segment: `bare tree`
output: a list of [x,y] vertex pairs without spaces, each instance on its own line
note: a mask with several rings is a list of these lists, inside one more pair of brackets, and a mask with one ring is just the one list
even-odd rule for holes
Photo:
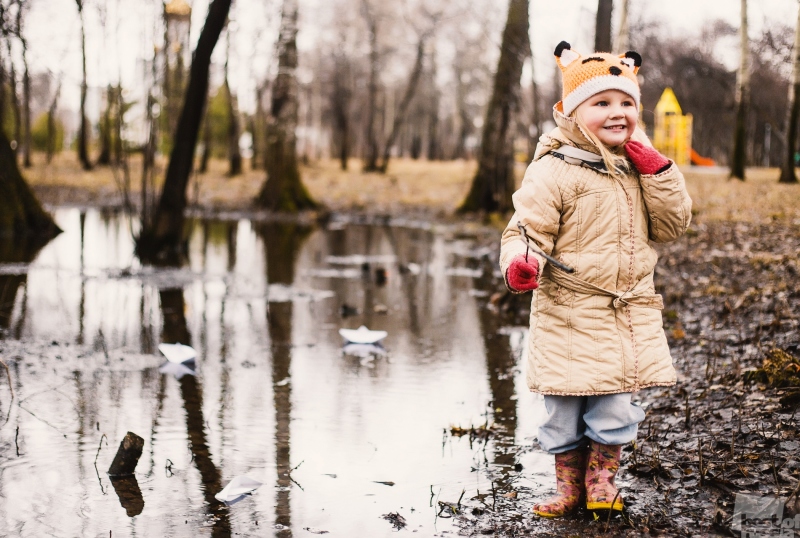
[[47,133],[46,156],[46,162],[50,164],[56,151],[62,148],[56,148],[56,143],[58,138],[56,113],[61,90],[61,80],[59,79],[57,87],[49,107],[48,106],[47,121]]
[[299,90],[296,72],[298,63],[297,45],[296,40],[298,29],[298,0],[284,0],[283,4],[278,45],[278,73],[273,84],[270,115],[268,119],[266,142],[266,165],[267,178],[260,191],[256,201],[260,207],[276,211],[294,212],[317,207],[316,202],[311,198],[301,180],[296,153],[296,129],[298,121],[298,104]]
[[734,143],[731,164],[730,177],[744,181],[745,177],[746,153],[747,137],[746,139],[748,109],[750,94],[750,71],[747,8],[747,0],[741,0],[740,49],[740,66],[737,74],[736,97],[736,122],[734,130]]
[[530,50],[528,12],[529,4],[528,0],[510,0],[508,15],[502,39],[500,56],[491,98],[484,125],[479,158],[479,166],[468,195],[460,207],[458,212],[477,211],[505,211],[512,207],[511,197],[515,188],[513,149],[513,139],[515,122],[515,115],[518,111],[520,83],[523,63]]
[[378,86],[378,79],[380,68],[380,58],[378,38],[378,16],[368,0],[362,0],[362,13],[367,25],[369,44],[369,71],[366,119],[366,154],[363,171],[378,171],[378,142],[376,128],[376,117]]
[[382,173],[386,173],[391,154],[391,150],[399,133],[410,103],[415,94],[422,71],[423,65],[425,45],[430,33],[424,33],[419,37],[415,62],[404,94],[393,120],[392,129],[384,146],[381,162],[377,169]]
[[211,56],[227,19],[232,0],[213,0],[208,9],[208,14],[194,53],[190,71],[190,75],[182,110],[179,119],[164,183],[161,194],[151,226],[144,226],[137,240],[137,253],[141,259],[150,262],[173,262],[181,256],[180,249],[183,239],[184,212],[187,202],[186,189],[193,166],[193,160],[200,124],[207,98],[209,72]]
[[596,17],[596,28],[594,50],[600,52],[611,52],[612,38],[612,30],[611,26],[613,7],[613,0],[598,0],[598,5]]
[[88,150],[88,131],[89,127],[86,112],[86,103],[88,87],[87,82],[86,51],[86,39],[84,17],[84,0],[75,0],[77,5],[80,20],[81,38],[82,64],[82,78],[80,90],[80,113],[78,139],[78,154],[79,160],[84,170],[92,170],[92,165],[89,159]]
[[24,36],[23,29],[23,22],[25,13],[30,3],[25,0],[20,0],[18,5],[17,18],[17,32],[21,45],[21,53],[24,71],[23,74],[23,92],[22,113],[23,139],[19,141],[22,145],[23,165],[26,169],[32,167],[31,156],[32,143],[31,126],[31,111],[30,107],[31,93],[31,87],[29,69],[27,57],[27,41]]
[[14,144],[13,149],[16,156],[18,154],[22,139],[21,106],[17,89],[17,79],[15,65],[12,52],[11,44],[11,40],[7,40],[8,53],[9,57],[9,86],[12,110],[14,117]]
[[784,183],[797,183],[795,156],[797,150],[798,126],[800,119],[800,9],[798,9],[798,19],[795,28],[795,37],[793,51],[793,66],[792,79],[789,90],[789,106],[787,107],[785,156],[780,175],[779,182]]
[[330,104],[337,144],[337,152],[341,169],[347,171],[350,152],[350,108],[352,99],[351,72],[350,61],[339,47],[334,57],[332,79],[332,92],[330,98]]

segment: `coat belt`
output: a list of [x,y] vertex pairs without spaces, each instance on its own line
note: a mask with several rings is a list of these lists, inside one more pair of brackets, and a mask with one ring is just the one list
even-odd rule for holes
[[640,280],[637,284],[630,289],[622,293],[614,292],[595,285],[566,272],[555,269],[550,269],[549,274],[550,279],[556,284],[572,291],[586,294],[607,296],[612,298],[612,304],[615,309],[625,306],[635,306],[663,310],[664,306],[662,295],[651,293],[647,284],[644,280]]

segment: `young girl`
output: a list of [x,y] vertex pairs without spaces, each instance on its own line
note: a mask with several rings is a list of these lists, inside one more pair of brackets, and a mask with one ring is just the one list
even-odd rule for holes
[[[500,264],[508,289],[517,293],[534,290],[530,323],[527,381],[531,391],[543,394],[547,415],[537,435],[541,448],[555,455],[557,495],[534,505],[533,512],[542,517],[560,517],[577,507],[585,496],[587,510],[622,510],[623,503],[613,481],[619,467],[621,446],[634,440],[645,412],[631,401],[631,394],[646,387],[675,385],[676,377],[662,324],[662,298],[654,292],[653,274],[657,256],[649,241],[668,242],[682,236],[691,219],[691,202],[680,170],[652,147],[645,134],[637,127],[640,96],[637,74],[642,57],[633,51],[620,56],[596,52],[584,58],[563,41],[554,52],[563,77],[563,99],[553,107],[557,128],[542,137],[519,190],[513,196],[515,212],[502,237]],[[562,266],[547,261],[545,254]]]

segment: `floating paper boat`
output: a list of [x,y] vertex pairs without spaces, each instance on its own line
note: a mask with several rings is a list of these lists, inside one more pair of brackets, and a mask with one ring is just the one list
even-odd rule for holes
[[227,484],[223,490],[216,494],[215,497],[219,501],[227,503],[232,503],[240,500],[243,496],[251,493],[260,487],[262,483],[256,480],[250,478],[244,475],[241,475],[236,477]]
[[339,333],[347,342],[357,344],[375,344],[389,335],[386,331],[376,331],[368,329],[367,327],[362,325],[358,330],[347,329],[339,329]]
[[197,357],[197,352],[191,347],[179,343],[171,344],[161,343],[158,347],[161,352],[170,362],[180,364],[188,361],[193,360]]

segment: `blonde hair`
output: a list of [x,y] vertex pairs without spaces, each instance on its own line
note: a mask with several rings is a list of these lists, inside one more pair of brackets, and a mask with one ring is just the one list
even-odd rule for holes
[[603,143],[595,134],[591,132],[576,109],[570,115],[575,121],[580,130],[597,148],[609,173],[613,176],[623,175],[629,171],[629,166],[627,158],[622,154],[617,153],[613,150],[621,151],[621,147],[611,149]]

